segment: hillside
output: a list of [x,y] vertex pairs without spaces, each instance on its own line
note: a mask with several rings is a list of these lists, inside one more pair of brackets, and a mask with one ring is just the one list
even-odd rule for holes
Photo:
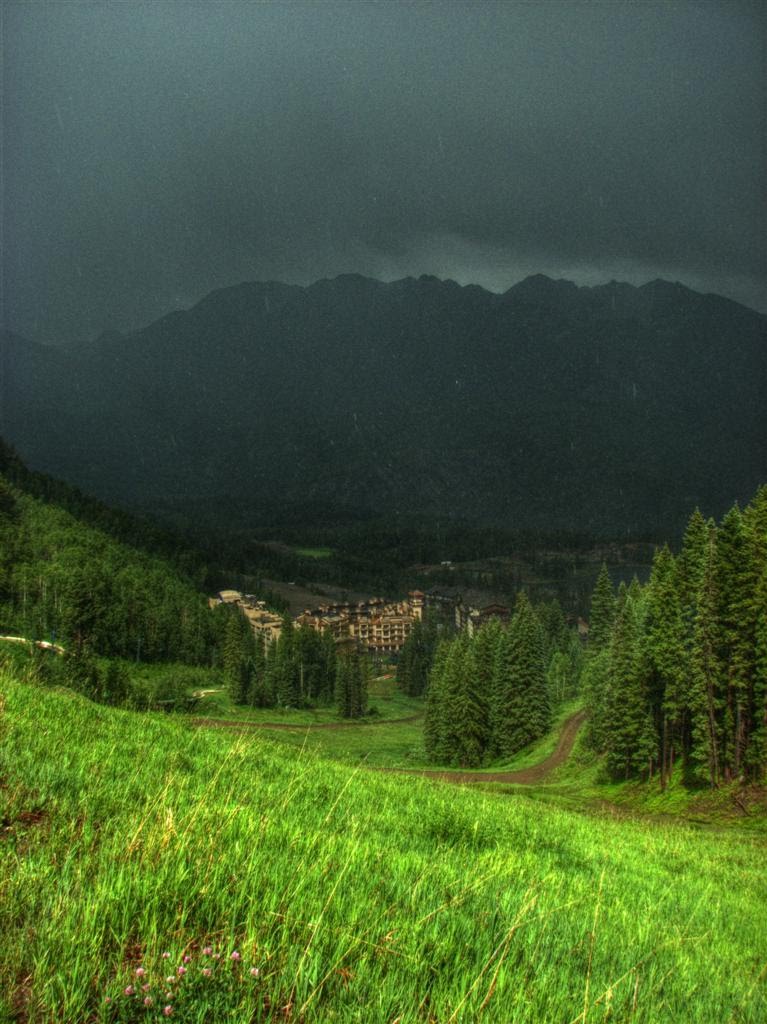
[[729,1020],[757,1024],[767,1012],[763,979],[767,940],[763,925],[767,902],[763,841],[734,834],[699,833],[683,827],[572,814],[527,801],[345,767],[283,749],[264,736],[201,731],[163,718],[97,707],[75,694],[41,690],[3,674],[3,696],[0,789],[3,956],[0,965],[4,1019],[26,1022],[176,1020],[188,1022],[253,1021],[490,1024],[623,1020],[646,1024]]
[[86,658],[97,655],[153,662],[175,661],[202,665],[210,663],[220,638],[220,625],[210,611],[202,587],[205,570],[193,552],[184,551],[177,540],[147,523],[110,509],[53,479],[30,472],[0,440],[0,634],[16,633],[32,639],[57,640],[72,654]]
[[664,536],[680,531],[691,506],[717,516],[736,498],[746,500],[767,474],[767,411],[763,399],[767,373],[766,317],[730,301],[658,280],[638,288],[617,282],[591,289],[537,275],[499,295],[426,276],[384,284],[352,274],[305,287],[253,282],[213,292],[190,310],[175,312],[127,337],[108,335],[88,346],[51,350],[8,334],[3,337],[2,429],[34,467],[56,473],[102,498],[202,524],[237,527],[284,522],[340,522],[382,514],[393,520],[468,518],[504,526]]

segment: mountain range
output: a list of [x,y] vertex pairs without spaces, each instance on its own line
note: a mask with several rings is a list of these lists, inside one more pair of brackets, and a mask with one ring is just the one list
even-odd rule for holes
[[272,282],[240,284],[211,293],[191,309],[173,312],[129,336],[112,333],[80,346],[49,347],[7,332],[2,335],[0,430],[33,468],[64,478],[101,499],[189,522],[238,527],[282,522],[335,522],[363,517],[468,519],[520,528],[575,529],[601,533],[677,534],[693,505],[717,516],[736,499],[747,501],[767,475],[767,317],[727,299],[658,279],[641,287],[616,282],[589,288],[535,274],[501,294],[428,276],[384,283],[353,274],[303,287]]

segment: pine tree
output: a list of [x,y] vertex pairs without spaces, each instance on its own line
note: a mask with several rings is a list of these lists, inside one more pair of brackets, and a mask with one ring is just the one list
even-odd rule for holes
[[767,766],[767,560],[766,560],[755,592],[757,608],[754,636],[755,641],[753,686],[751,695],[752,719],[750,740],[746,753],[745,764],[750,776],[757,781],[763,780]]
[[657,738],[646,699],[642,675],[641,637],[642,619],[641,602],[627,596],[615,620],[609,651],[610,688],[606,706],[606,762],[608,770],[613,777],[626,779],[646,769],[651,773],[657,747]]
[[703,517],[700,511],[697,507],[690,517],[684,536],[681,550],[677,560],[679,598],[688,621],[692,622],[694,615],[694,609],[703,580],[704,568],[709,537],[709,525]]
[[352,718],[352,705],[351,694],[352,688],[350,660],[348,655],[344,655],[338,660],[335,690],[335,701],[338,712],[343,718]]
[[423,621],[416,620],[409,635],[402,648],[397,666],[397,682],[401,689],[410,696],[415,697],[423,696],[426,690],[429,672],[434,655],[437,639],[436,624],[428,614]]
[[725,777],[729,779],[741,773],[750,724],[749,694],[752,688],[754,665],[754,627],[751,591],[754,584],[749,556],[750,552],[742,515],[736,504],[724,517],[717,533],[716,583],[720,632],[720,658],[723,676],[725,727],[722,736],[721,762]]
[[603,563],[594,588],[591,603],[589,631],[589,650],[597,651],[605,648],[609,642],[612,625],[615,616],[616,604],[612,583],[605,563]]
[[581,675],[581,687],[585,705],[588,711],[588,717],[585,729],[587,741],[590,747],[601,754],[606,750],[608,743],[608,717],[607,710],[611,702],[610,647],[595,652],[590,651],[584,663]]
[[489,739],[488,706],[483,684],[477,672],[477,662],[473,656],[478,638],[471,640],[467,634],[461,634],[451,651],[446,668],[444,697],[447,728],[446,743],[450,746],[450,761],[464,767],[475,767],[481,764]]
[[761,780],[767,767],[767,484],[759,489],[743,513],[743,522],[747,540],[745,556],[747,564],[744,583],[743,632],[751,654],[747,700],[747,743],[743,759],[743,765],[749,777]]
[[713,788],[722,780],[720,719],[723,701],[721,691],[720,634],[718,615],[719,602],[717,593],[716,548],[716,526],[711,521],[708,525],[708,537],[700,585],[696,600],[691,659],[692,669],[690,684],[690,706],[692,730],[691,762],[698,766]]
[[492,748],[504,757],[508,757],[544,733],[548,729],[551,713],[545,675],[543,633],[539,622],[523,591],[518,596],[512,621],[502,638],[498,650],[494,688],[494,697],[491,709]]
[[329,629],[321,634],[319,651],[321,670],[318,683],[318,702],[328,704],[333,701],[335,681],[337,672],[338,655],[336,649],[336,643]]
[[266,652],[263,638],[259,636],[254,638],[252,649],[250,672],[250,682],[248,696],[251,706],[261,708],[270,706],[273,702],[267,684],[267,665]]
[[427,757],[430,761],[443,764],[449,761],[450,754],[446,741],[445,719],[443,698],[445,670],[451,648],[455,640],[444,639],[438,644],[429,677],[426,695],[426,706],[424,726],[424,745]]
[[690,672],[685,622],[679,593],[677,567],[668,546],[656,551],[647,592],[647,626],[645,647],[648,667],[649,699],[656,729],[660,737],[661,784],[665,786],[677,757],[689,752],[688,680]]
[[238,610],[231,610],[229,616],[224,636],[222,655],[222,663],[228,691],[234,704],[243,704],[248,702],[248,689],[249,683],[248,664],[250,652],[250,629],[246,621]]
[[350,674],[351,692],[351,718],[359,718],[363,716],[367,708],[369,676],[369,662],[356,651],[351,654],[352,670]]
[[359,718],[364,714],[367,703],[367,670],[362,664],[358,652],[354,650],[346,653],[338,659],[335,696],[336,702],[340,715],[345,718]]
[[495,687],[496,665],[501,638],[504,631],[501,622],[495,618],[483,625],[473,638],[469,655],[469,669],[472,679],[472,685],[476,693],[476,701],[480,710],[481,732],[483,736],[483,754],[485,759],[491,759],[495,754],[493,747],[493,709],[495,702]]

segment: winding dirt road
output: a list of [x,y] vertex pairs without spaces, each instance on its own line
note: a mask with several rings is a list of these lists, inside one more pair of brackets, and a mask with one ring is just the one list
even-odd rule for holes
[[[587,714],[582,709],[566,720],[562,727],[555,750],[547,758],[535,765],[521,770],[493,772],[457,770],[394,769],[385,768],[380,770],[411,775],[459,784],[498,783],[531,784],[540,783],[556,768],[565,762],[570,754],[578,732]],[[191,720],[197,727],[219,728],[242,731],[248,731],[265,729],[272,730],[302,731],[319,729],[328,730],[338,730],[413,722],[423,718],[422,713],[398,719],[377,719],[372,721],[285,723],[253,722],[199,717]]]
[[566,761],[569,756],[578,732],[587,714],[582,709],[565,721],[555,749],[552,754],[539,763],[528,768],[516,771],[496,772],[440,770],[402,770],[408,774],[455,783],[470,784],[494,782],[499,783],[533,784],[543,781],[553,770]]

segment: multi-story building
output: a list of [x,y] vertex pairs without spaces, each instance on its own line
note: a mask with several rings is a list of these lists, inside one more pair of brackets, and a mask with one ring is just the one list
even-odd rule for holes
[[413,590],[405,601],[387,603],[383,598],[375,597],[355,604],[349,603],[319,606],[315,609],[308,609],[295,620],[297,625],[304,625],[321,632],[329,631],[336,640],[351,638],[362,648],[372,653],[397,653],[403,646],[412,629],[415,622],[422,620],[424,608],[424,594]]

